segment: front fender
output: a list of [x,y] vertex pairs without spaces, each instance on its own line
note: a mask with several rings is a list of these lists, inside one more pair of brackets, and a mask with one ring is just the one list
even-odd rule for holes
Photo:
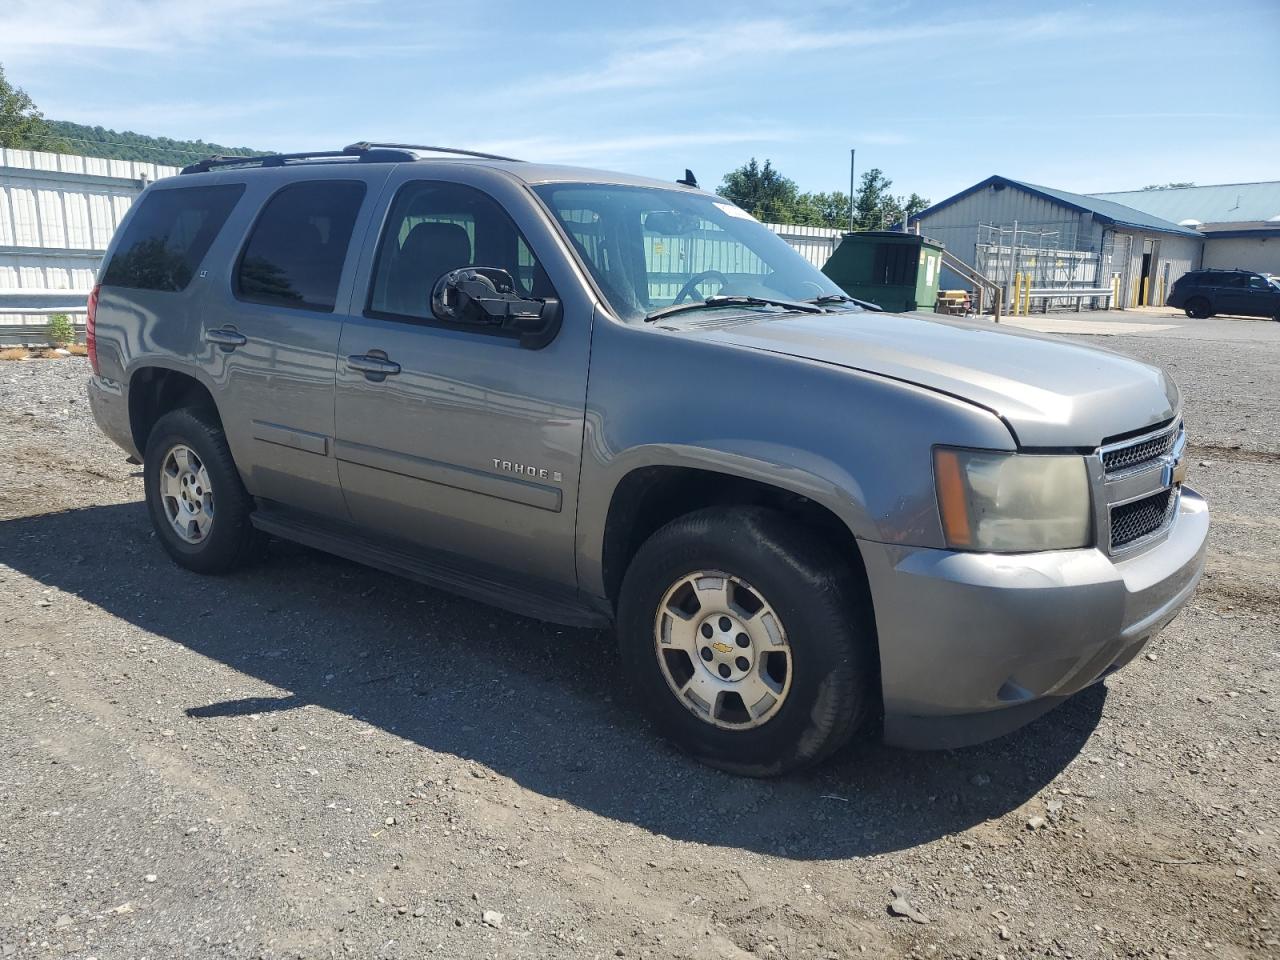
[[943,539],[933,491],[932,446],[942,443],[1013,450],[1013,439],[1006,426],[989,411],[925,388],[827,364],[699,339],[697,330],[666,331],[652,327],[635,327],[607,319],[596,323],[587,403],[577,527],[578,578],[583,592],[605,597],[604,543],[611,502],[624,478],[637,469],[662,466],[694,468],[749,479],[810,499],[837,516],[857,539],[940,547]]

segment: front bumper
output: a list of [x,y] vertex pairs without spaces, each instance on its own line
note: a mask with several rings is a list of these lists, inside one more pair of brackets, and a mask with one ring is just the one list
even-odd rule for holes
[[1185,486],[1178,511],[1165,539],[1137,555],[1116,561],[1097,549],[1010,555],[982,554],[868,543],[861,543],[875,609],[881,662],[885,741],[911,748],[952,748],[981,742],[1018,728],[1133,659],[1149,639],[1170,622],[1193,593],[1203,570],[1209,519],[1207,503]]

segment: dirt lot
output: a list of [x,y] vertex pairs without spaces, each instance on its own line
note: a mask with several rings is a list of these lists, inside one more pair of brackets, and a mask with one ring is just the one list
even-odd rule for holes
[[[740,780],[699,767],[654,739],[617,686],[610,636],[542,625],[280,543],[262,567],[225,579],[203,579],[173,567],[152,540],[138,474],[94,429],[83,398],[84,360],[0,362],[0,956],[90,958],[278,957],[441,958],[1255,957],[1280,956],[1280,600],[1280,327],[1215,321],[1093,342],[1169,365],[1188,393],[1193,483],[1209,497],[1215,517],[1209,574],[1192,604],[1136,664],[1015,735],[977,749],[914,755],[861,743],[815,774],[774,782]],[[895,887],[929,923],[890,915]]]

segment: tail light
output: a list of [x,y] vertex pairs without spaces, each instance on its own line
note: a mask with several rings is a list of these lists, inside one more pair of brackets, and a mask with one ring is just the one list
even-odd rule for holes
[[100,285],[95,285],[89,295],[87,302],[86,327],[86,350],[94,375],[99,375],[99,367],[96,340],[96,311],[99,297]]

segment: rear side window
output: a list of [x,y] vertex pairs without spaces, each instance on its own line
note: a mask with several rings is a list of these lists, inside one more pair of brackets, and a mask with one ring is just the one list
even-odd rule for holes
[[250,302],[332,312],[355,221],[366,190],[363,181],[304,181],[283,188],[269,199],[250,235],[234,275],[237,298]]
[[244,190],[242,183],[225,185],[156,190],[144,197],[133,214],[103,276],[103,285],[171,292],[185,289]]

